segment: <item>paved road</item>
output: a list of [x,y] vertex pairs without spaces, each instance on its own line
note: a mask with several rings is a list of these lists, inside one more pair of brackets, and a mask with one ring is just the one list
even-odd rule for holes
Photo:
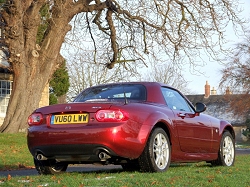
[[[104,166],[87,164],[85,165],[81,165],[75,166],[73,165],[68,167],[67,172],[78,172],[85,173],[99,171],[105,171],[116,170],[118,171],[122,169],[122,167],[118,165],[106,165]],[[15,176],[27,176],[38,175],[36,169],[23,169],[19,170],[3,171],[0,171],[0,177],[2,176],[6,176],[11,175],[12,177]],[[250,149],[236,149],[236,155],[249,154],[250,154]]]
[[[119,165],[104,165],[106,166],[99,165],[85,164],[87,165],[81,164],[83,165],[69,165],[67,172],[77,172],[86,173],[98,171],[108,171],[113,170],[111,171],[118,170],[116,171],[122,170],[122,167]],[[38,175],[37,170],[35,169],[21,169],[19,170],[1,171],[0,172],[0,177],[2,176],[6,176],[11,175],[12,177],[17,176],[29,176]]]
[[236,155],[249,154],[250,154],[250,149],[243,149],[237,148],[236,151]]

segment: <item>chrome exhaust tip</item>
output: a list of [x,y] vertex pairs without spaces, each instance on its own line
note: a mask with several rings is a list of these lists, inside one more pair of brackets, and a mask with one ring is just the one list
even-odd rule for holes
[[101,161],[108,161],[106,160],[112,157],[105,152],[100,152],[98,155]]
[[47,160],[47,156],[46,158],[45,156],[41,154],[37,154],[36,157],[37,160]]

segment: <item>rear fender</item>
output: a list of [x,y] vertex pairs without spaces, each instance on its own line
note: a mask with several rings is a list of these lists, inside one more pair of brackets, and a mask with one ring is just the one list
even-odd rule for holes
[[151,132],[156,125],[160,123],[165,125],[166,127],[164,130],[167,128],[170,131],[166,133],[171,135],[170,136],[172,137],[168,137],[170,138],[176,136],[175,131],[174,133],[173,123],[168,116],[161,112],[157,111],[155,112],[150,114],[146,120],[144,122],[140,130],[138,138],[141,140],[144,145],[144,149],[145,148],[147,141],[151,133]]

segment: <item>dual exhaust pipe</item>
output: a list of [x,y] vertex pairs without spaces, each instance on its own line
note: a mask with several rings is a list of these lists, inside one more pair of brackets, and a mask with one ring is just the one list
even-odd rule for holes
[[[101,151],[103,152],[99,152],[98,156],[101,161],[107,161],[107,159],[111,158],[111,156],[107,154],[108,153]],[[44,160],[48,160],[48,158],[44,156],[44,155],[39,153],[39,154],[36,155],[36,159],[40,161]]]

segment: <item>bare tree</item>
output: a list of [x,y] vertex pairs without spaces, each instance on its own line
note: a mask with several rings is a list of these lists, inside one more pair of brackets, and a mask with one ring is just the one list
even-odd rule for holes
[[177,67],[170,63],[168,64],[153,64],[153,66],[148,70],[144,76],[142,76],[144,80],[151,81],[161,82],[169,85],[182,91],[182,93],[187,94],[188,94],[190,90],[188,88],[188,83],[184,78],[182,74],[182,70]]
[[[116,64],[120,64],[126,67],[132,63],[145,63],[145,55],[153,55],[157,49],[164,51],[169,60],[177,63],[180,56],[184,55],[190,58],[190,63],[195,64],[194,56],[199,56],[199,48],[205,48],[211,56],[216,57],[218,50],[214,48],[223,44],[223,32],[225,27],[230,23],[237,26],[242,26],[242,22],[237,16],[240,10],[238,10],[238,1],[234,0],[209,0],[201,1],[187,0],[183,1],[177,0],[154,0],[150,1],[142,0],[137,1],[119,0],[16,0],[6,0],[6,2],[1,8],[2,21],[4,22],[5,45],[7,46],[9,52],[9,56],[8,60],[10,64],[9,69],[13,72],[14,76],[13,92],[12,93],[4,122],[0,129],[0,132],[17,132],[18,130],[27,128],[27,116],[37,107],[40,100],[42,91],[53,73],[61,62],[60,51],[62,44],[65,40],[65,35],[71,30],[72,26],[82,23],[81,28],[81,32],[85,33],[85,38],[92,42],[95,52],[93,59],[99,55],[106,57],[109,61],[105,63],[106,67],[112,69]],[[43,39],[40,45],[37,45],[36,38],[38,32],[38,28],[42,21],[39,11],[46,3],[50,4],[50,16],[48,22],[48,26],[43,34]],[[101,47],[106,49],[105,54],[98,52]]]
[[227,95],[230,102],[232,112],[233,110],[236,115],[245,115],[249,113],[250,111],[250,32],[248,32],[244,40],[236,45],[235,49],[233,54],[229,56],[228,61],[228,63],[226,64],[224,69],[222,69],[222,77],[220,83],[220,87],[225,91],[227,87],[227,92],[231,92],[233,94],[237,94],[233,96],[235,97],[229,96]]
[[113,82],[119,82],[123,81],[126,82],[130,80],[130,78],[134,76],[131,72],[125,70],[123,66],[120,67],[120,64],[119,64],[111,70],[106,67],[102,61],[106,61],[104,59],[100,59],[100,62],[96,63],[92,62],[93,57],[91,53],[86,52],[84,55],[75,55],[70,58],[69,58],[68,62],[70,82],[71,87],[70,85],[69,91],[67,95],[69,101],[77,95],[84,89],[91,86],[108,83]]

